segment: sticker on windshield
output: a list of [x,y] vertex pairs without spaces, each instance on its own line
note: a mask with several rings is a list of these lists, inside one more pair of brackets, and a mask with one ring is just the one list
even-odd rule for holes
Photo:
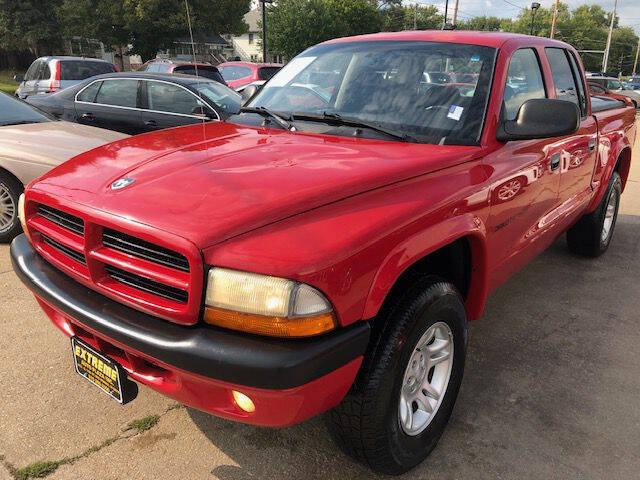
[[470,59],[471,62],[476,62],[480,61],[480,56],[478,54],[474,54]]
[[451,105],[448,112],[447,117],[456,121],[459,121],[463,112],[464,108],[460,106],[452,105]]

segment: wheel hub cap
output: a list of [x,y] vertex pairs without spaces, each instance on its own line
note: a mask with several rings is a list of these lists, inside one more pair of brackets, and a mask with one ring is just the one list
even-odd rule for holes
[[15,219],[16,211],[16,207],[12,197],[7,186],[1,183],[0,184],[0,232],[6,231],[12,226]]
[[438,322],[427,329],[415,346],[404,372],[399,403],[399,422],[404,432],[409,435],[418,435],[428,426],[437,412],[444,397],[450,379],[453,362],[453,336],[450,328],[445,322]]

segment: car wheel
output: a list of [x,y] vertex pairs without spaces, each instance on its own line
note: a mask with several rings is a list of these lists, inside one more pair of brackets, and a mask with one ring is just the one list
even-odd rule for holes
[[18,215],[18,203],[19,197],[23,190],[22,184],[13,177],[4,172],[0,172],[0,243],[8,243],[22,231]]
[[617,219],[622,188],[621,178],[617,172],[613,172],[606,192],[597,209],[593,212],[585,216],[567,232],[567,242],[570,250],[574,253],[585,256],[597,257],[603,254],[608,248],[612,239]]
[[385,325],[372,344],[354,385],[341,404],[329,413],[327,418],[330,431],[342,449],[377,472],[388,474],[401,474],[422,462],[436,445],[450,417],[462,379],[466,352],[466,316],[462,297],[453,285],[433,276],[421,278],[381,320]]

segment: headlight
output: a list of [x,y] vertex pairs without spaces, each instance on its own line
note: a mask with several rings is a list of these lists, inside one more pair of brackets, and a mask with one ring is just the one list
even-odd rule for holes
[[211,268],[209,272],[205,303],[205,319],[207,323],[231,329],[265,335],[281,337],[304,337],[317,335],[334,329],[336,324],[332,307],[323,295],[312,287],[289,280],[281,278],[237,271],[221,268]]
[[22,228],[22,229],[26,236],[29,241],[32,242],[26,225],[25,202],[25,196],[23,192],[19,197],[18,206],[18,215]]

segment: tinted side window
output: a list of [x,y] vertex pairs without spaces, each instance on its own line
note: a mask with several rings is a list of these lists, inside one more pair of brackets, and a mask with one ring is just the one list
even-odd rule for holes
[[194,110],[203,104],[195,96],[186,90],[178,86],[163,82],[147,81],[147,91],[148,105],[149,109],[164,112],[184,114],[188,115],[193,114]]
[[36,79],[36,75],[41,62],[37,60],[31,64],[24,77],[24,81],[28,81]]
[[546,94],[539,62],[536,54],[533,49],[519,49],[512,55],[509,66],[503,101],[504,103],[504,116],[506,120],[514,120],[521,105],[526,101],[530,99],[541,98],[545,98]]
[[574,78],[565,50],[556,48],[547,48],[546,52],[550,65],[557,98],[562,100],[571,101],[580,107],[580,102],[578,96],[576,84]]
[[587,113],[587,101],[583,79],[581,72],[575,57],[573,53],[569,53],[569,58],[576,83],[577,86],[581,112],[584,117]]
[[103,82],[94,82],[84,89],[80,93],[77,97],[78,101],[88,102],[92,103],[95,102],[96,96]]
[[73,60],[60,60],[61,68],[61,80],[83,80],[96,75],[114,72],[114,67],[110,64],[106,62]]
[[103,81],[95,100],[96,103],[118,106],[133,107],[137,107],[137,96],[138,80],[124,79],[122,80],[111,80]]

